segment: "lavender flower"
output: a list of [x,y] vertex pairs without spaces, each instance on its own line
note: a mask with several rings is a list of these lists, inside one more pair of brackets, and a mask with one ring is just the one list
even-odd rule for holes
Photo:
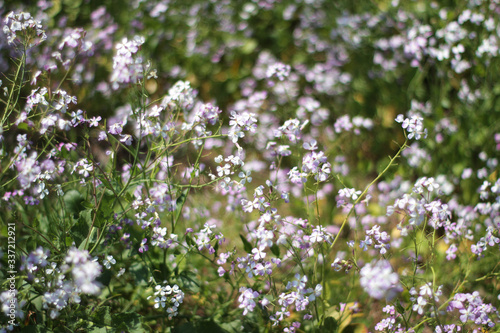
[[239,304],[238,308],[244,309],[243,314],[244,316],[248,314],[248,312],[253,312],[254,309],[256,305],[255,299],[259,297],[259,292],[255,291],[250,288],[241,287],[240,289],[240,293],[241,293],[238,299]]
[[100,294],[101,284],[95,280],[101,273],[101,267],[97,261],[92,261],[87,251],[83,251],[73,248],[68,253],[65,259],[66,263],[72,265],[70,268],[72,273],[75,286],[84,293],[92,295],[96,295]]
[[483,301],[479,295],[479,292],[475,291],[472,294],[468,293],[457,293],[447,307],[447,311],[450,312],[455,310],[459,311],[460,315],[459,319],[464,324],[471,321],[478,325],[484,325],[490,327],[490,328],[495,326],[495,324],[490,317],[490,315],[497,315],[498,317],[497,309],[490,304],[483,303]]
[[[167,314],[169,319],[171,319],[178,314],[178,310],[179,306],[183,303],[184,297],[184,293],[177,285],[171,286],[167,284],[166,286],[156,285],[154,295],[156,296],[154,300],[155,304],[154,305],[155,308],[166,308]],[[163,282],[166,283],[166,281]]]
[[376,299],[380,299],[385,298],[389,300],[393,299],[397,294],[403,290],[400,284],[398,275],[393,270],[388,260],[381,260],[379,261],[373,261],[362,268],[360,272],[360,283],[363,289],[372,297]]
[[11,12],[7,14],[4,22],[3,31],[7,36],[8,44],[11,44],[20,39],[23,44],[26,43],[28,48],[37,45],[47,39],[45,32],[42,28],[41,22],[33,19],[30,13],[24,12],[17,13]]
[[266,72],[266,76],[267,78],[271,78],[276,77],[279,81],[283,81],[290,75],[291,67],[288,65],[281,63],[278,62],[269,66]]
[[424,129],[423,124],[423,118],[417,115],[414,115],[409,118],[404,118],[403,114],[399,114],[396,119],[396,122],[402,123],[402,128],[407,130],[408,134],[408,139],[414,138],[419,141],[422,137],[425,138],[427,137],[427,129]]
[[116,54],[113,58],[113,70],[110,81],[114,90],[118,89],[119,85],[122,84],[137,83],[143,76],[143,62],[141,57],[134,57],[139,50],[140,46],[144,43],[145,39],[140,36],[135,36],[133,40],[128,40],[127,38],[123,38],[121,42],[116,45]]

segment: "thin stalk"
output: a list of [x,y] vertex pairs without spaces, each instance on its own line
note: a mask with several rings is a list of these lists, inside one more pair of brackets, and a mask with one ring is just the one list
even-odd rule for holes
[[402,152],[407,146],[407,140],[405,140],[405,141],[396,154],[390,161],[384,170],[380,173],[378,175],[365,189],[355,202],[345,218],[335,238],[330,247],[330,251],[333,248],[338,239],[342,232],[342,231],[346,224],[350,215],[351,215],[355,208],[355,207],[364,197],[373,184],[375,184],[388,170],[394,163],[397,158],[399,157]]

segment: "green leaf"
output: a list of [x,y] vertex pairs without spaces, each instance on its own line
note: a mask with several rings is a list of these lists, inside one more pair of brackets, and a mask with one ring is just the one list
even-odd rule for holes
[[36,325],[38,326],[29,325],[31,326],[25,326],[22,330],[21,328],[20,332],[25,333],[47,333],[54,332],[46,328],[41,325]]
[[230,333],[237,333],[241,332],[252,333],[257,333],[262,332],[259,330],[259,326],[255,320],[254,322],[251,318],[246,317],[243,321],[238,319],[231,322],[225,323],[221,323],[220,326],[225,330]]
[[227,323],[221,323],[221,327],[229,332],[240,332],[243,325],[241,320],[237,320]]
[[191,271],[186,270],[181,272],[177,278],[179,283],[180,288],[183,290],[188,290],[194,293],[198,293],[200,291],[200,287],[196,274]]
[[78,215],[84,208],[83,204],[84,198],[81,193],[75,190],[71,190],[67,192],[66,192],[63,198],[66,207],[68,212],[72,214],[75,219],[78,218]]
[[65,239],[65,245],[68,247],[72,246],[73,242],[73,238],[69,236],[68,235]]
[[333,333],[337,332],[338,327],[338,323],[336,319],[332,317],[327,317],[324,322],[323,326],[321,328],[321,332],[324,333]]
[[112,318],[113,326],[116,327],[117,331],[123,330],[132,333],[137,332],[137,333],[141,332],[145,332],[145,329],[142,324],[141,321],[142,316],[141,316],[135,312],[129,312],[127,313],[121,313],[113,315]]
[[96,217],[95,219],[94,226],[100,229],[104,228],[108,221],[113,218],[114,211],[113,207],[115,199],[113,193],[109,190],[105,190],[104,194],[98,194],[98,197],[102,197],[100,204],[98,205],[98,209],[96,213]]
[[187,198],[187,195],[189,191],[189,189],[185,189],[177,199],[176,202],[175,219],[176,223],[179,219],[181,214],[182,208]]
[[17,125],[18,130],[27,131],[28,131],[28,124],[23,122],[21,123],[19,123],[18,127]]
[[88,314],[92,319],[94,323],[100,326],[110,326],[112,325],[112,321],[111,308],[108,306],[101,306],[96,309],[92,312],[92,308],[88,308]]
[[92,210],[88,209],[80,212],[79,217],[75,225],[71,228],[69,233],[72,237],[74,242],[77,247],[85,240],[88,235],[92,221]]
[[195,243],[192,238],[188,235],[186,235],[186,239],[185,237],[187,245],[191,246],[195,245]]
[[37,311],[43,311],[43,299],[42,297],[37,295],[34,293],[30,293],[32,296],[33,297],[31,301],[31,305],[33,305]]
[[89,331],[87,332],[92,333],[105,333],[109,332],[109,330],[103,327],[95,327]]
[[105,270],[97,279],[98,283],[99,282],[106,287],[109,286],[113,273],[110,271],[112,270]]
[[135,262],[131,264],[129,269],[128,270],[128,271],[134,278],[136,285],[143,285],[147,284],[148,278],[148,270],[142,263],[138,262]]
[[216,241],[216,242],[213,248],[214,248],[215,252],[214,255],[217,256],[217,252],[219,248],[219,241]]
[[442,107],[447,109],[450,108],[451,104],[449,100],[450,99],[444,98],[441,101],[441,105]]
[[99,212],[103,217],[108,218],[112,217],[113,213],[114,213],[113,206],[115,199],[114,195],[110,190],[106,190],[103,195],[102,198],[101,202],[99,206]]
[[397,313],[403,314],[405,313],[405,309],[404,308],[401,304],[400,302],[396,302],[395,306],[397,311],[399,312]]
[[214,333],[230,333],[224,329],[218,324],[212,320],[205,320],[203,321],[198,321],[186,323],[173,329],[172,333],[203,333],[207,332]]
[[250,244],[242,234],[240,234],[240,237],[243,243],[244,249],[247,253],[252,253],[253,246]]
[[278,259],[280,256],[280,250],[278,245],[274,244],[270,247],[271,251]]

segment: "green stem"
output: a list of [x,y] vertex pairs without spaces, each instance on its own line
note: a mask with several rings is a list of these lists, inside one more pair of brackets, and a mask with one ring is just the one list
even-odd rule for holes
[[330,251],[333,248],[338,239],[342,232],[342,231],[346,224],[350,215],[351,215],[354,210],[356,205],[361,201],[373,184],[375,184],[388,170],[394,163],[396,159],[400,156],[401,152],[407,147],[407,138],[396,154],[390,161],[384,170],[380,173],[378,175],[365,189],[355,202],[345,218],[335,238],[330,247]]
[[[10,115],[14,109],[14,107],[17,103],[21,89],[23,85],[24,75],[24,70],[26,58],[26,50],[24,49],[22,56],[17,69],[15,77],[12,83],[12,87],[9,96],[5,110],[5,113],[2,118],[1,123],[3,129],[3,125]],[[18,92],[14,103],[12,103],[15,90],[16,86],[19,76],[21,76],[20,84],[17,90]],[[11,105],[12,104],[12,110],[8,111]]]

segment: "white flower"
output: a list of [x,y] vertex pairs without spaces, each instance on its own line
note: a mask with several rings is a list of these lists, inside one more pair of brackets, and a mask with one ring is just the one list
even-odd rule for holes
[[103,265],[108,269],[110,269],[112,264],[113,265],[116,264],[116,260],[114,259],[112,255],[108,255],[104,261],[103,260]]
[[427,301],[421,296],[420,295],[417,299],[417,303],[413,305],[413,311],[417,311],[418,313],[418,314],[422,315],[424,310],[424,308],[427,303]]

